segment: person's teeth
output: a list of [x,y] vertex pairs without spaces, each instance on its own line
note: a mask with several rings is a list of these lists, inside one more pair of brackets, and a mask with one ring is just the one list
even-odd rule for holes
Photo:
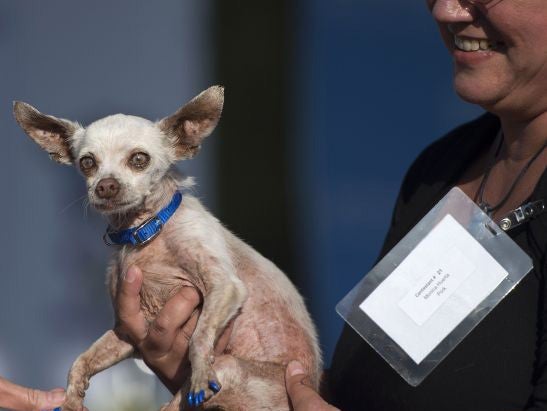
[[480,40],[474,39],[466,39],[459,37],[455,36],[454,39],[455,44],[458,49],[467,51],[490,50],[494,48],[493,44],[488,41],[489,40],[484,39]]

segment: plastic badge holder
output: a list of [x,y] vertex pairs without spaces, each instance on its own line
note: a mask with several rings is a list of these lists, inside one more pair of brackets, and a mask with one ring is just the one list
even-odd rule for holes
[[532,260],[472,201],[459,188],[453,188],[358,284],[336,307],[338,313],[412,386],[418,386],[433,370],[488,314],[522,279],[533,267]]

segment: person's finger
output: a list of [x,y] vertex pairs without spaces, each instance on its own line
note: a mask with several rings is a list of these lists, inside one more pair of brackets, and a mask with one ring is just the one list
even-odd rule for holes
[[[152,323],[149,328],[147,337],[143,343],[142,349],[147,352],[147,356],[151,359],[154,357],[161,357],[168,353],[174,345],[175,340],[181,328],[188,322],[196,308],[200,302],[200,296],[194,287],[184,287],[168,300],[156,318]],[[195,326],[195,323],[192,328],[192,333]]]
[[199,318],[200,310],[195,310],[190,317],[183,326],[179,330],[177,334],[175,342],[172,348],[172,353],[179,358],[183,357],[187,355],[188,347],[194,331],[197,325]]
[[142,271],[136,266],[129,267],[118,288],[118,294],[116,300],[116,310],[119,323],[117,328],[121,331],[126,334],[133,343],[137,344],[147,336],[147,328],[145,319],[140,306],[140,292],[143,280]]
[[312,388],[309,376],[305,372],[302,364],[297,361],[291,361],[286,368],[285,380],[287,392],[291,401],[294,411],[333,411],[337,409],[326,403],[316,391]]
[[199,317],[199,313],[196,309],[182,328],[178,329],[171,348],[163,357],[149,358],[146,357],[146,352],[143,352],[143,358],[147,364],[156,374],[171,393],[176,394],[188,376],[190,371],[190,365],[188,359],[188,348],[190,339]]
[[309,384],[309,378],[305,372],[302,365],[296,361],[291,361],[288,365],[286,371],[285,380],[287,392],[291,400],[291,402],[295,410],[297,410],[304,404],[306,404],[315,399],[318,395]]
[[[196,307],[190,316],[179,329],[175,331],[174,339],[171,345],[162,357],[152,358],[146,358],[147,362],[154,367],[161,367],[166,370],[169,369],[174,369],[176,365],[180,366],[187,358],[189,344],[199,319],[200,310]],[[230,340],[234,322],[232,319],[225,328],[215,344],[215,355],[221,355],[226,348]],[[171,365],[169,368],[167,364]]]
[[52,410],[62,405],[66,399],[66,395],[64,389],[57,389],[49,391],[42,391],[18,386],[14,392],[13,390],[14,398],[14,402],[11,407],[15,410],[22,411],[35,411]]
[[33,390],[29,390],[35,393],[33,397],[35,401],[31,409],[37,411],[54,409],[61,406],[64,402],[66,398],[65,390],[62,389],[58,390],[54,390],[46,392],[42,391]]
[[215,353],[216,355],[220,355],[223,353],[227,346],[230,340],[232,332],[235,319],[232,319],[228,324],[225,329],[222,333],[215,345]]

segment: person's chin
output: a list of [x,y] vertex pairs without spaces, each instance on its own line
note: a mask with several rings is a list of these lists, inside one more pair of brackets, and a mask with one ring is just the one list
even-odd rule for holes
[[495,86],[479,79],[475,80],[456,75],[454,79],[454,87],[455,91],[460,98],[466,102],[480,106],[488,111],[499,101],[499,89]]
[[479,95],[474,91],[466,91],[468,90],[460,91],[456,90],[457,95],[464,101],[468,103],[480,106],[484,108],[492,106],[493,100],[484,97],[484,95]]

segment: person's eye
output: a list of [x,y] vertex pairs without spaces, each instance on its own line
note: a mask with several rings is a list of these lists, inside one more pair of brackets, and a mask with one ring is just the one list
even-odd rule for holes
[[150,161],[150,156],[147,154],[143,152],[138,152],[136,153],[135,153],[130,157],[129,162],[130,166],[134,168],[134,169],[141,170],[147,167]]

